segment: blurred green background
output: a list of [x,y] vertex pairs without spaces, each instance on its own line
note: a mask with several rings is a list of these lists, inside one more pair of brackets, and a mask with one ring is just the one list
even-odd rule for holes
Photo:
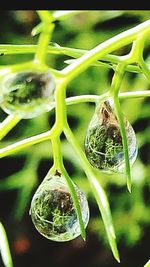
[[[61,138],[65,166],[71,177],[82,189],[86,194],[89,202],[90,212],[90,220],[87,229],[87,241],[85,242],[79,237],[72,241],[64,243],[59,243],[47,240],[36,231],[29,215],[30,202],[37,187],[42,181],[53,162],[50,142],[45,142],[23,150],[0,160],[0,219],[4,225],[7,233],[15,267],[60,267],[80,266],[93,267],[112,267],[119,266],[113,257],[109,247],[101,216],[85,175],[73,150],[62,134]],[[124,175],[107,175],[94,170],[106,191],[110,203],[114,225],[116,232],[121,260],[120,267],[142,267],[150,257],[149,245],[150,227],[150,181],[149,177],[150,169],[150,125],[149,120],[150,114],[149,109],[150,99],[146,98],[121,100],[122,110],[132,125],[136,133],[139,151],[137,159],[132,169],[133,179],[133,192],[129,194],[126,187],[126,181]],[[99,10],[99,11],[87,11],[67,19],[62,22],[57,22],[52,41],[64,46],[85,49],[90,49],[107,39],[150,18],[150,11]],[[34,10],[18,10],[14,11],[0,11],[0,44],[36,44],[39,36],[31,37],[31,30],[39,21],[37,14]],[[110,87],[113,71],[103,67],[91,67],[70,83],[67,90],[67,96],[72,96],[86,94],[100,94],[107,91]],[[44,114],[35,119],[23,120],[1,141],[0,147],[48,130],[53,124],[55,120],[55,114],[53,110],[52,112]],[[88,103],[83,103],[67,107],[69,124],[82,147],[87,128],[95,108],[94,104]],[[143,90],[150,89],[147,80],[142,74],[126,73],[121,86],[121,92]],[[0,64],[13,64],[32,59],[33,55],[0,56]],[[48,65],[57,69],[67,66],[64,62],[69,56],[48,55],[47,60]],[[114,54],[123,55],[129,51],[130,46],[117,50]],[[144,52],[144,57],[148,62],[149,56],[149,45],[147,41]],[[0,121],[6,118],[6,114],[0,109]],[[4,266],[1,259],[0,266]]]

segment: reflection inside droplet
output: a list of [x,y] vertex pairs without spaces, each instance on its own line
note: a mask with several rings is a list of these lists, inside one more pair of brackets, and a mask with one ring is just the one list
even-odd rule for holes
[[[72,198],[67,185],[64,177],[54,174],[56,175],[47,176],[37,190],[33,197],[31,204],[30,213],[34,224],[36,228],[42,235],[51,240],[58,241],[68,241],[73,239],[80,235],[80,228],[79,223],[75,209],[73,203]],[[81,207],[82,216],[85,227],[87,226],[89,219],[89,210],[87,200],[83,192],[79,188],[79,187],[74,184],[78,197],[79,202]]]
[[[106,101],[98,105],[90,123],[87,132],[85,139],[85,152],[88,159],[92,166],[93,166],[104,171],[111,172],[123,172],[125,168],[125,164],[123,148],[122,140],[119,126],[114,110],[110,101]],[[134,131],[128,120],[124,117],[124,122],[127,136],[128,144],[129,158],[132,166],[137,156],[137,149],[136,136]]]
[[51,104],[54,100],[54,96],[55,84],[54,78],[50,72],[28,71],[22,71],[15,73],[9,74],[3,77],[0,84],[1,89],[0,94],[0,104],[2,109],[8,114],[17,113],[23,118],[32,118],[37,116],[49,110]]

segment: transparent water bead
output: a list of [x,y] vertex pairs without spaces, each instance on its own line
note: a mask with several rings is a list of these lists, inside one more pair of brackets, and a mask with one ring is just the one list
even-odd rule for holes
[[[72,198],[65,180],[63,177],[56,174],[46,177],[40,186],[35,193],[32,200],[31,205],[30,212],[32,220],[35,226],[39,233],[40,233],[47,238],[51,240],[58,241],[68,241],[74,239],[80,235],[80,228],[75,209],[73,203]],[[85,227],[87,226],[89,219],[89,210],[87,200],[83,192],[79,188],[79,187],[74,184],[77,193],[81,208],[82,216]]]
[[2,79],[0,83],[0,104],[2,109],[8,114],[17,113],[21,116],[26,119],[35,117],[49,110],[52,101],[54,101],[55,80],[54,79],[50,72],[28,71],[22,71],[6,75]]
[[[105,101],[98,106],[89,125],[85,139],[85,152],[88,159],[92,166],[104,171],[111,172],[124,172],[125,168],[125,164],[123,148],[122,140],[120,131],[117,119],[115,115],[113,107],[110,101]],[[129,157],[131,166],[135,162],[137,154],[137,147],[136,136],[134,131],[128,120],[124,117],[124,122],[127,136],[128,144]]]

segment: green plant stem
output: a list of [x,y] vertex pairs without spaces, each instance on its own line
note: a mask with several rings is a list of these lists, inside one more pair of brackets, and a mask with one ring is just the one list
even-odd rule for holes
[[[125,59],[121,61],[119,59],[117,63],[115,63],[112,62],[114,61],[108,61],[110,62],[104,61],[97,61],[90,65],[91,66],[97,67],[101,67],[110,68],[114,70],[116,69],[117,64],[118,63],[123,62]],[[141,73],[141,71],[140,67],[134,65],[130,65],[130,64],[126,66],[126,71],[134,73]],[[76,59],[72,59],[70,60],[66,60],[65,63],[70,64],[71,64],[76,61],[74,60]],[[111,58],[109,59],[111,60]]]
[[147,37],[148,33],[147,31],[144,31],[133,43],[131,53],[130,51],[130,56],[134,62],[136,62],[139,66],[141,70],[142,73],[144,74],[150,84],[150,71],[143,58],[143,53],[145,41]]
[[68,82],[74,78],[79,74],[89,67],[93,62],[103,57],[107,54],[113,51],[134,41],[139,34],[140,33],[146,30],[150,31],[150,20],[148,20],[131,29],[121,33],[105,41],[86,53],[78,59],[73,63],[61,71],[63,75],[65,75]]
[[63,161],[61,147],[60,139],[59,135],[55,136],[51,139],[53,153],[54,169],[59,170],[57,171],[61,171],[61,170],[63,167]]
[[2,140],[13,127],[17,125],[16,124],[21,120],[21,118],[15,115],[8,115],[5,120],[2,120],[4,121],[0,123],[0,140]]
[[147,65],[143,59],[144,58],[142,58],[139,63],[140,66],[143,73],[147,79],[150,84],[150,71]]
[[[58,132],[56,128],[54,129],[53,127],[53,130],[47,132],[31,137],[25,139],[8,146],[0,149],[0,158],[7,156],[20,150],[39,143],[47,140],[51,139],[55,132],[59,133]],[[101,100],[105,100],[109,97],[106,93],[105,97],[104,95],[100,96],[96,95],[89,95],[77,96],[64,99],[67,105],[78,104],[84,102],[98,102]],[[120,99],[135,98],[150,97],[150,91],[139,91],[135,92],[132,92],[120,93],[119,96]],[[55,103],[54,102],[53,108],[55,107]]]
[[59,82],[57,87],[55,96],[56,108],[56,118],[54,128],[57,129],[57,134],[55,134],[51,140],[52,144],[54,163],[54,167],[55,169],[60,171],[66,180],[67,183],[72,197],[75,208],[79,222],[81,235],[84,240],[85,240],[86,236],[83,219],[82,218],[82,214],[80,204],[78,198],[77,193],[71,180],[67,172],[64,167],[63,162],[61,147],[60,138],[60,134],[61,134],[64,127],[67,123],[67,117],[65,100],[66,92],[66,85],[63,81]]
[[53,17],[52,13],[47,10],[36,10],[36,11],[40,18],[42,22],[48,25],[53,21]]
[[59,82],[58,83],[56,89],[55,97],[56,109],[56,113],[55,126],[60,132],[61,133],[63,129],[63,127],[67,120],[67,116],[65,100],[66,94],[66,84],[65,80],[61,79],[57,81]]
[[51,38],[52,33],[54,28],[54,24],[52,22],[52,18],[50,14],[50,12],[46,11],[37,11],[43,23],[43,26],[42,31],[40,35],[38,44],[36,52],[34,58],[34,62],[37,64],[45,65],[45,63],[47,52],[48,45]]
[[83,220],[82,215],[82,213],[80,203],[78,197],[77,192],[72,181],[69,176],[65,168],[61,168],[62,174],[65,178],[69,188],[72,198],[73,202],[77,215],[80,227],[80,229],[81,235],[84,241],[86,240],[86,233]]
[[122,113],[121,112],[120,113],[121,109],[118,97],[117,97],[115,98],[114,99],[114,103],[115,113],[116,113],[120,128],[121,135],[122,137],[123,149],[124,153],[125,165],[127,181],[127,187],[130,193],[131,193],[132,180],[131,175],[131,171],[129,155],[128,146],[128,142],[127,138],[126,131],[125,127]]
[[78,143],[69,127],[65,126],[64,132],[69,143],[71,144],[75,151],[77,155],[81,165],[85,172],[89,181],[90,185],[99,207],[102,216],[109,241],[113,254],[117,261],[120,262],[119,256],[118,252],[115,238],[115,234],[112,221],[111,214],[108,201],[105,192],[98,181],[97,180],[94,173],[79,144]]
[[[35,53],[37,48],[37,45],[0,45],[0,48],[1,54],[7,55],[14,54],[22,54]],[[75,58],[78,58],[85,54],[88,50],[75,49],[73,48],[62,47],[58,45],[58,47],[56,46],[49,45],[47,49],[47,53],[51,54],[62,55],[64,54]],[[101,58],[103,59],[100,59],[104,61],[96,61],[90,65],[93,66],[98,66],[96,67],[103,66],[114,69],[116,68],[116,64],[119,63],[123,62],[125,60],[124,56],[120,56],[109,54]],[[126,68],[126,71],[137,73],[141,73],[141,69],[138,66],[129,64]],[[64,61],[68,64],[75,62],[75,59],[72,59]],[[5,66],[1,65],[0,68],[2,68]],[[59,75],[62,76],[64,75],[60,73]]]
[[131,191],[131,172],[129,154],[128,147],[128,143],[125,126],[124,124],[123,115],[121,111],[121,109],[118,97],[119,90],[123,76],[125,71],[126,65],[119,63],[121,64],[118,64],[116,71],[113,77],[112,84],[110,90],[110,96],[112,96],[114,103],[114,108],[118,121],[120,129],[122,139],[124,155],[125,163],[126,174],[127,180],[127,187],[130,193]]
[[2,148],[0,150],[0,158],[7,156],[27,147],[28,147],[43,141],[50,140],[55,134],[55,133],[57,130],[53,127],[51,130],[35,136],[30,137],[7,146],[8,147]]
[[[107,92],[106,94],[98,95],[83,95],[71,97],[69,97],[65,99],[66,105],[71,105],[78,104],[86,102],[93,102],[93,103],[101,101],[105,101],[109,96],[109,95]],[[119,96],[118,94],[119,99],[123,99],[138,98],[150,97],[150,90],[146,90],[144,91],[128,92],[119,93]],[[55,102],[54,105],[55,107]]]
[[2,257],[3,262],[4,262],[5,267],[13,267],[13,264],[11,255],[8,241],[6,233],[4,228],[1,222],[0,224],[0,250]]
[[143,266],[146,267],[150,267],[150,260]]
[[120,63],[118,64],[113,77],[111,87],[109,91],[110,93],[110,95],[114,96],[112,97],[116,96],[118,97],[119,90],[120,88],[124,73],[125,73],[126,65],[127,64]]

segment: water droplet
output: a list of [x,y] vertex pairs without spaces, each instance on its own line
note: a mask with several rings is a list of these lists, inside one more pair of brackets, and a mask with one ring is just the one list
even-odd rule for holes
[[[64,177],[57,174],[57,172],[53,175],[47,175],[46,177],[35,193],[32,200],[31,205],[30,212],[32,220],[35,226],[39,233],[40,233],[47,238],[54,241],[68,241],[73,239],[80,235],[80,228],[75,209],[73,203],[71,195]],[[83,192],[79,188],[78,186],[74,184],[78,197],[80,203],[83,220],[85,227],[87,226],[89,219],[89,210],[87,200]]]
[[[119,125],[116,117],[114,111],[112,103],[110,101],[106,101],[98,105],[89,125],[85,139],[85,152],[88,159],[92,166],[104,171],[111,172],[124,172],[125,168],[125,164],[123,148],[122,140]],[[124,115],[124,120],[126,132],[127,136],[128,144],[129,157],[131,166],[132,166],[136,159],[137,153],[137,147],[136,136],[134,131],[131,125]]]
[[1,81],[0,85],[1,89],[0,103],[1,107],[6,113],[10,114],[14,113],[18,113],[21,117],[26,119],[35,117],[49,110],[51,102],[54,101],[54,97],[55,83],[54,79],[50,72],[43,72],[23,71],[21,72],[13,73],[5,76]]

